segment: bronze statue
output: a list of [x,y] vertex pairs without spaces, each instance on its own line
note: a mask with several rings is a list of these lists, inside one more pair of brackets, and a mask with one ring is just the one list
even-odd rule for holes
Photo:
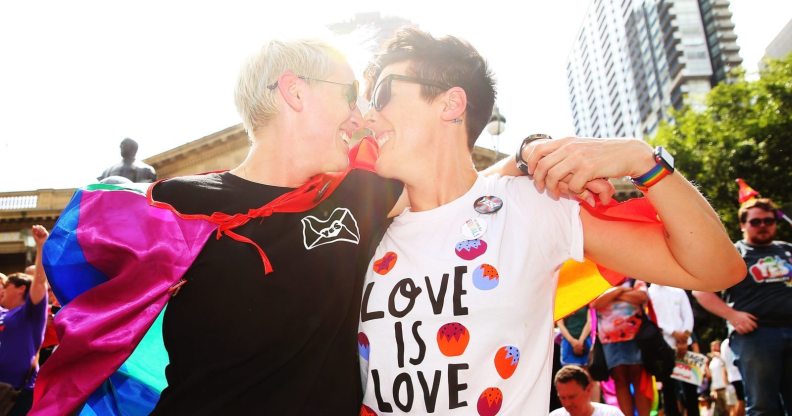
[[101,183],[119,183],[125,181],[120,178],[125,178],[134,183],[148,183],[156,181],[156,173],[153,167],[140,161],[136,161],[135,158],[138,148],[138,143],[129,138],[124,138],[120,144],[120,148],[122,159],[121,163],[116,164],[106,169],[98,179]]

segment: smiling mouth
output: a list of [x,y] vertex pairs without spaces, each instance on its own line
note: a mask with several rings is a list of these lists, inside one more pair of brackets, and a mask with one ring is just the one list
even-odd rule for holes
[[346,131],[341,130],[339,134],[340,139],[348,146],[350,145],[351,141],[351,139]]
[[379,148],[383,148],[381,147],[390,140],[390,134],[388,133],[385,133],[375,136],[375,139],[377,144]]

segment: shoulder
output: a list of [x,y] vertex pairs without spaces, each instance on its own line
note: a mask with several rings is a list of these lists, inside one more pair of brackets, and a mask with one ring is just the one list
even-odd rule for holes
[[221,174],[215,173],[210,174],[186,176],[172,178],[164,180],[155,184],[152,190],[152,195],[155,201],[170,202],[167,200],[187,194],[192,195],[192,193],[215,189],[216,190],[222,189],[222,183]]
[[223,194],[223,190],[228,188],[224,183],[222,174],[216,173],[211,174],[177,177],[161,181],[152,185],[151,194],[154,201],[169,204],[181,212],[193,213],[202,211],[203,203],[210,199],[213,199],[212,195],[218,196]]
[[558,198],[554,198],[545,191],[540,192],[536,187],[533,179],[527,176],[507,177],[495,176],[493,175],[485,178],[489,187],[496,189],[503,190],[508,198],[515,199],[521,203],[538,208],[552,208],[563,207],[569,209],[579,207],[579,203],[573,199],[563,195]]
[[570,414],[565,410],[566,409],[562,407],[552,411],[549,415],[550,416],[567,416]]
[[37,303],[33,303],[29,294],[26,298],[25,303],[19,308],[22,308],[20,315],[33,316],[41,318],[46,310],[48,305],[47,299],[47,295],[45,292],[45,296]]
[[599,403],[591,403],[595,410],[593,414],[595,416],[624,416],[624,415],[619,408],[607,404]]
[[778,240],[776,241],[774,241],[773,244],[783,249],[788,250],[792,249],[792,243],[784,241]]

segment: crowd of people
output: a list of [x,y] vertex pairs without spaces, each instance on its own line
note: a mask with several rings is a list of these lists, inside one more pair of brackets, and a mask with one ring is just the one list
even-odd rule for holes
[[[768,328],[765,337],[787,337],[790,309],[765,317],[762,310],[789,305],[786,297],[774,297],[780,305],[757,305],[742,298],[776,284],[788,290],[790,253],[750,239],[752,230],[775,227],[760,205],[745,208],[746,240],[738,253],[706,199],[674,168],[672,157],[640,140],[528,136],[514,157],[483,173],[474,170],[470,151],[491,115],[497,89],[485,59],[469,43],[450,36],[438,38],[417,29],[401,29],[365,71],[371,108],[363,115],[357,107],[358,82],[340,51],[320,41],[269,42],[242,70],[234,99],[251,143],[247,159],[230,171],[163,180],[150,186],[146,195],[98,189],[78,196],[89,203],[69,205],[80,209],[80,247],[86,254],[101,252],[101,268],[85,255],[81,266],[61,251],[75,250],[67,237],[73,231],[60,222],[49,239],[60,243],[43,245],[47,233],[41,227],[33,227],[38,249],[30,290],[18,289],[17,280],[5,282],[0,322],[0,379],[33,399],[31,415],[73,414],[81,408],[123,399],[121,394],[97,401],[95,393],[133,352],[159,314],[163,315],[161,337],[170,362],[165,370],[165,387],[145,411],[153,414],[547,414],[551,402],[551,384],[565,411],[572,415],[648,414],[652,404],[646,391],[655,388],[636,338],[653,314],[666,342],[682,357],[692,342],[684,288],[701,297],[726,289],[732,304],[700,301],[730,322],[739,336],[731,336],[731,348],[744,379],[749,414],[774,414],[782,404],[789,410],[788,391],[776,388],[775,401],[763,402],[749,385],[754,380],[766,391],[769,377],[745,363],[755,347],[750,333]],[[552,374],[553,317],[558,271],[567,259],[586,258],[629,278],[604,293],[575,293],[576,303],[585,308],[559,322],[563,369]],[[102,272],[102,284],[82,291],[57,314],[59,342],[29,393],[38,368],[34,360],[44,338],[47,302],[46,277],[41,262],[43,248],[53,285],[66,285],[82,269]],[[613,187],[603,178],[630,176],[647,198],[631,202],[633,212],[643,212],[645,220],[628,220],[610,205]],[[612,381],[616,407],[597,404],[605,383],[594,383],[583,368],[589,364],[587,350],[600,347]],[[10,323],[26,318],[25,356],[6,371],[6,340],[23,336]],[[728,363],[710,365],[710,389],[721,398]],[[666,398],[679,394],[681,404],[687,405],[687,384],[661,379]],[[122,210],[127,221],[108,228],[103,210]],[[373,134],[350,149],[349,140],[360,128]],[[757,264],[763,279],[744,289]],[[666,413],[674,415],[675,399],[666,400]],[[769,413],[755,413],[762,406],[776,405]],[[778,341],[779,355],[789,344]]]
[[[743,239],[734,244],[748,267],[744,280],[720,293],[694,291],[687,293],[682,289],[656,284],[646,285],[642,282],[628,281],[607,291],[591,303],[592,313],[586,307],[557,322],[560,354],[558,366],[564,366],[558,374],[577,371],[567,367],[582,366],[581,372],[593,362],[589,360],[591,341],[602,343],[610,379],[603,382],[614,385],[614,395],[602,388],[603,394],[593,394],[592,400],[608,402],[619,407],[624,414],[648,415],[652,409],[662,409],[664,415],[746,415],[792,415],[792,377],[790,359],[792,316],[789,290],[792,285],[792,244],[776,240],[777,224],[782,215],[775,204],[767,198],[753,198],[742,203],[738,211]],[[682,374],[655,376],[657,382],[654,388],[643,389],[644,378],[649,376],[634,338],[640,324],[638,316],[644,313],[652,315],[666,342],[675,352],[681,366],[687,364],[684,359],[688,351],[696,353],[706,352],[705,358],[700,361],[701,377],[692,379]],[[724,319],[729,337],[711,341],[706,348],[700,345],[693,331],[695,322],[690,299],[695,299],[704,309]],[[632,369],[634,376],[630,378],[624,376],[625,369]],[[553,407],[563,406],[563,400]]]

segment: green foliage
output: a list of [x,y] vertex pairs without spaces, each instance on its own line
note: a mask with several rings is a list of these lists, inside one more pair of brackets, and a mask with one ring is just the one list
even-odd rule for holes
[[[662,123],[653,142],[664,146],[674,155],[676,166],[683,175],[698,185],[701,191],[717,211],[733,240],[742,238],[737,217],[738,201],[738,187],[734,179],[742,178],[764,197],[772,198],[787,215],[792,215],[792,122],[792,53],[784,59],[768,61],[758,80],[746,80],[744,72],[735,70],[732,82],[721,84],[711,90],[707,97],[704,110],[687,107],[673,114],[673,123]],[[792,227],[784,221],[778,228],[778,239],[792,241]]]

